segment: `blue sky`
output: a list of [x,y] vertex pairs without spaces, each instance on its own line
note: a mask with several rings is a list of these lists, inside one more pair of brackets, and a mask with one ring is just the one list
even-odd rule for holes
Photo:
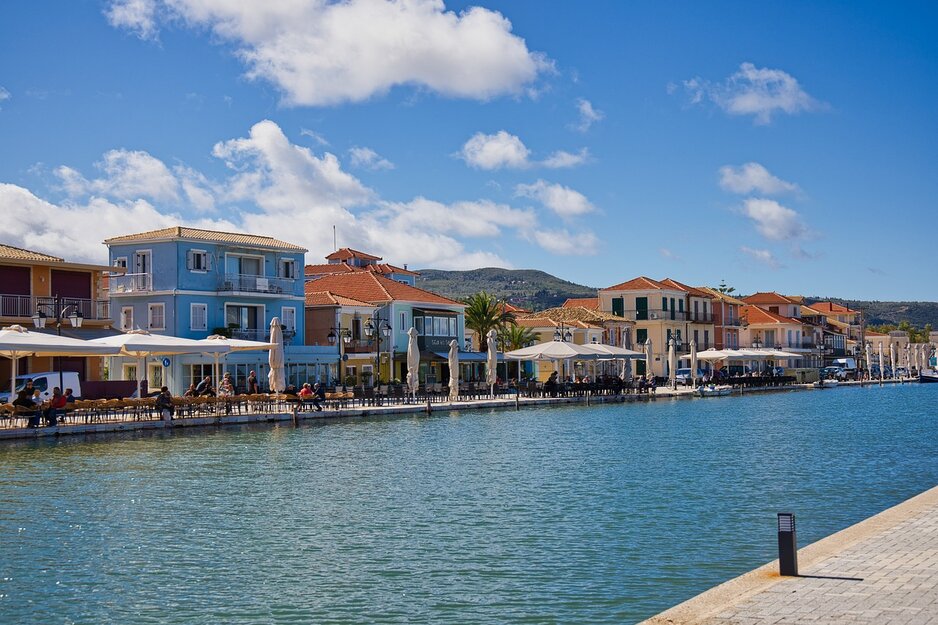
[[599,288],[641,275],[712,286],[724,279],[743,293],[757,290],[876,299],[937,299],[934,274],[938,149],[938,46],[932,36],[938,12],[933,3],[866,3],[456,2],[372,0],[242,3],[213,0],[81,0],[55,3],[4,2],[0,10],[0,210],[6,218],[0,241],[77,260],[104,261],[106,236],[181,224],[273,235],[309,247],[308,263],[332,250],[332,225],[340,246],[351,245],[413,268],[534,267]]

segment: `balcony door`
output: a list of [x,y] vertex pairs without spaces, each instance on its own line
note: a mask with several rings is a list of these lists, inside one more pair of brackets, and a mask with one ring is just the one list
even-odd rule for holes
[[648,297],[636,297],[636,320],[648,320]]
[[135,275],[133,287],[134,290],[148,290],[150,287],[150,277],[152,273],[152,254],[150,250],[141,250],[134,253],[134,267],[133,271]]
[[263,307],[251,305],[240,305],[226,304],[226,325],[231,329],[233,337],[251,340],[263,340],[266,334],[266,329],[263,323]]

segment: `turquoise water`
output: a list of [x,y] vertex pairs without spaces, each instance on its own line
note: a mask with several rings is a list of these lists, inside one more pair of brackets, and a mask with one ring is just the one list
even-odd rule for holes
[[775,512],[795,511],[802,546],[938,484],[938,385],[908,385],[621,405],[470,412],[273,427],[244,427],[25,443],[0,446],[0,623],[618,623],[638,621],[775,557]]

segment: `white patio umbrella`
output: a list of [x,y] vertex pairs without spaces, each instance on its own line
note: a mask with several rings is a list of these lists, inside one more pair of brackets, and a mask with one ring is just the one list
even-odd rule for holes
[[696,342],[693,338],[690,343],[690,363],[692,382],[692,386],[696,387],[696,375],[698,363],[697,352],[697,347]]
[[652,342],[650,338],[647,338],[645,344],[646,375],[653,374],[652,370],[653,366],[653,347]]
[[[198,341],[211,345],[217,345],[222,344],[228,346],[230,352],[245,351],[265,351],[273,349],[277,346],[273,343],[238,339],[228,337],[221,335],[214,334],[209,336],[205,339]],[[214,357],[214,365],[213,374],[217,385],[220,380],[219,374],[220,358],[228,353],[216,352],[211,353]]]
[[897,378],[896,367],[897,356],[896,351],[896,347],[895,343],[890,342],[890,359],[892,375],[893,378]]
[[672,389],[676,388],[676,365],[675,342],[673,338],[668,340],[668,356],[669,378],[669,384]]
[[728,350],[718,350],[714,348],[710,348],[696,353],[696,357],[698,361],[715,362],[729,358],[731,355]]
[[407,361],[407,384],[414,399],[416,399],[416,395],[419,385],[419,375],[420,353],[417,340],[418,334],[415,328],[411,327],[407,332],[408,336]]
[[590,343],[589,347],[594,349],[606,355],[606,358],[601,355],[597,356],[599,360],[627,360],[636,358],[640,359],[645,357],[643,353],[622,347],[599,343]]
[[886,361],[883,357],[883,343],[881,340],[879,343],[879,378],[881,382],[886,376]]
[[487,363],[486,380],[490,388],[490,394],[494,399],[494,386],[497,380],[497,347],[496,343],[497,333],[495,329],[490,329],[486,336],[487,346]]
[[208,345],[195,340],[156,334],[152,334],[145,330],[131,330],[125,333],[91,340],[87,343],[119,348],[119,355],[137,358],[137,370],[138,396],[142,391],[142,384],[146,377],[146,359],[153,356],[159,356],[206,353],[226,353],[230,348],[225,345]]
[[276,393],[280,393],[286,389],[286,381],[284,364],[285,360],[283,344],[283,336],[279,317],[273,317],[270,324],[270,342],[274,346],[269,350],[268,361],[270,370],[268,374],[268,380],[270,391]]
[[459,360],[458,356],[459,350],[459,343],[454,339],[449,343],[448,362],[450,375],[449,380],[449,395],[450,401],[457,401],[459,393]]
[[872,346],[870,342],[867,342],[865,346],[865,351],[867,363],[867,372],[871,380],[872,378]]
[[67,337],[31,331],[20,325],[12,325],[0,330],[0,355],[11,359],[11,376],[10,397],[12,401],[16,386],[17,363],[19,358],[30,355],[43,356],[104,356],[118,354],[120,347],[105,346]]
[[561,341],[549,341],[504,353],[505,358],[511,360],[547,360],[554,361],[570,359],[583,360],[593,360],[603,357],[605,354],[591,345],[582,345]]

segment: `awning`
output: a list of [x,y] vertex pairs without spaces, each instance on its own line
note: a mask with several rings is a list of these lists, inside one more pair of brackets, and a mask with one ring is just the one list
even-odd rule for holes
[[441,309],[425,308],[414,308],[413,311],[417,313],[436,315],[459,316],[457,311]]
[[[487,360],[487,352],[472,352],[460,351],[458,355],[459,361],[461,363],[485,363]],[[441,359],[444,360],[448,360],[448,353],[444,352],[432,352],[433,360]],[[498,358],[499,362],[504,360],[502,353],[499,351]],[[422,352],[421,356],[423,359],[423,355],[428,352]]]

